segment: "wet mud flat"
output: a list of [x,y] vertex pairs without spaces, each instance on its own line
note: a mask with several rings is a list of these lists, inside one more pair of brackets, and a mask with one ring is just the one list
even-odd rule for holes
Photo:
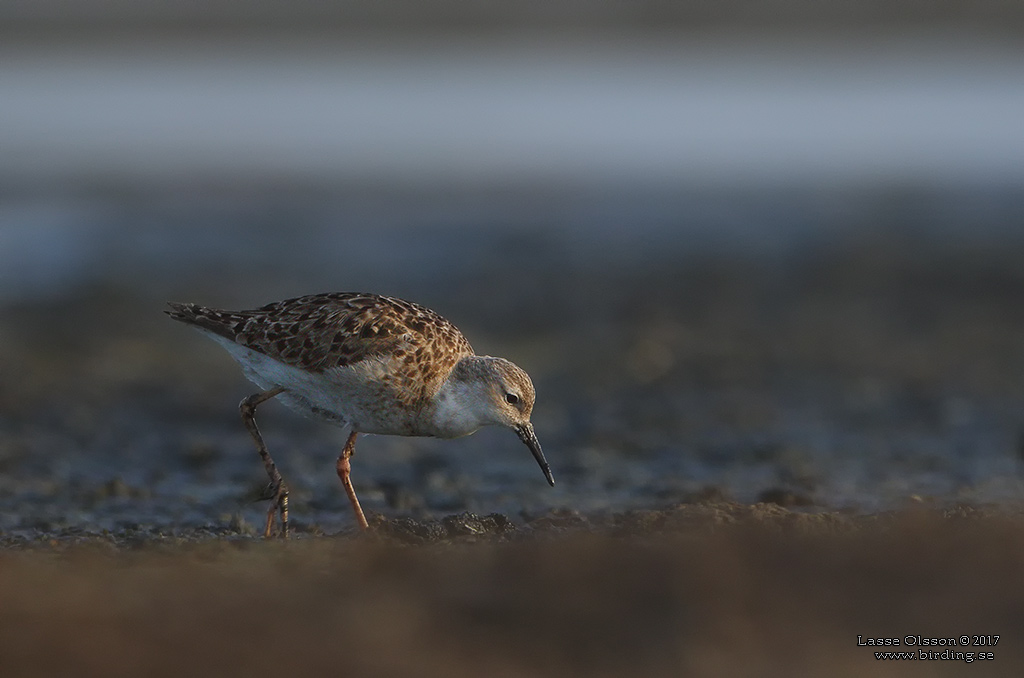
[[[458,324],[481,353],[509,356],[530,371],[539,392],[533,420],[558,484],[549,489],[523,445],[510,432],[490,429],[454,442],[367,435],[353,463],[353,481],[365,509],[389,519],[435,520],[458,513],[503,514],[520,525],[562,509],[590,516],[662,507],[709,498],[871,514],[919,502],[928,507],[1024,503],[1024,347],[1024,242],[1008,237],[950,242],[861,230],[775,254],[697,249],[662,232],[641,243],[613,236],[577,244],[574,232],[511,229],[468,235],[465,230],[395,227],[390,231],[345,233],[345,246],[402,238],[426,252],[393,254],[390,268],[354,265],[337,279],[322,278],[330,266],[300,266],[310,249],[282,250],[276,274],[252,276],[264,262],[258,253],[217,277],[204,262],[196,272],[142,276],[117,248],[104,269],[111,278],[74,287],[62,296],[6,303],[0,310],[0,530],[6,539],[64,538],[84,533],[257,532],[265,507],[254,501],[267,479],[238,415],[237,402],[254,391],[228,355],[203,337],[171,321],[161,312],[168,298],[241,308],[311,290],[368,288],[413,299],[438,310]],[[259,425],[290,488],[293,525],[301,532],[332,535],[351,528],[351,513],[333,468],[345,436],[331,427],[299,418],[272,401],[259,410]],[[498,265],[525,272],[514,288],[490,273]],[[311,248],[318,233],[298,233]]]
[[[499,515],[458,514],[431,521],[377,519],[371,534],[300,535],[286,543],[236,534],[182,533],[136,541],[107,534],[37,543],[0,551],[0,660],[5,675],[251,675],[258,673],[449,676],[678,675],[855,676],[956,675],[985,666],[986,675],[1016,676],[1023,659],[1024,516],[998,508],[909,509],[870,516],[835,512],[801,513],[773,505],[706,502],[659,510],[609,514],[600,520],[560,511],[521,525]],[[876,660],[875,651],[913,652],[915,660]],[[871,647],[867,638],[898,638],[900,646]]]

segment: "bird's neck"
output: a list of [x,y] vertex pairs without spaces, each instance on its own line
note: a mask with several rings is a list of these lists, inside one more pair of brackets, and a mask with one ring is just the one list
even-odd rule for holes
[[454,371],[442,384],[434,398],[428,413],[429,424],[434,436],[442,438],[456,438],[471,434],[483,426],[492,423],[482,407],[484,397],[477,382],[464,380]]

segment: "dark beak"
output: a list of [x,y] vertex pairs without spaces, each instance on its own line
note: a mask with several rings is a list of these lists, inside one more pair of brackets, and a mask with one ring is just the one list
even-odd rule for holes
[[550,486],[554,486],[555,482],[549,466],[543,454],[541,446],[535,434],[532,424],[528,423],[524,425],[513,427],[522,442],[527,445],[540,466]]

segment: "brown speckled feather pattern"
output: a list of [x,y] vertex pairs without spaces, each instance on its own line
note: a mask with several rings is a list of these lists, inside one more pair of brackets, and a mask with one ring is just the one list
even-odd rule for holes
[[[417,397],[429,397],[461,357],[473,354],[473,349],[460,331],[450,322],[430,309],[405,300],[368,293],[341,292],[310,295],[272,303],[254,310],[232,311],[213,309],[191,304],[171,303],[170,315],[177,320],[203,328],[241,345],[292,366],[319,373],[339,367],[346,367],[371,358],[385,358],[405,363],[402,374],[416,382]],[[412,383],[395,385],[408,388]]]

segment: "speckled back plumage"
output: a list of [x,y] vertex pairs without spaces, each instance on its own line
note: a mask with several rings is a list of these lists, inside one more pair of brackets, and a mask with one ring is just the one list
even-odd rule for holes
[[174,319],[203,328],[248,348],[290,365],[314,372],[349,366],[369,358],[386,357],[417,368],[410,373],[428,391],[441,382],[461,357],[473,354],[473,349],[461,332],[450,322],[430,309],[405,300],[368,293],[339,292],[310,295],[272,303],[254,310],[230,311],[207,308],[193,304],[170,303],[172,310],[167,313]]

